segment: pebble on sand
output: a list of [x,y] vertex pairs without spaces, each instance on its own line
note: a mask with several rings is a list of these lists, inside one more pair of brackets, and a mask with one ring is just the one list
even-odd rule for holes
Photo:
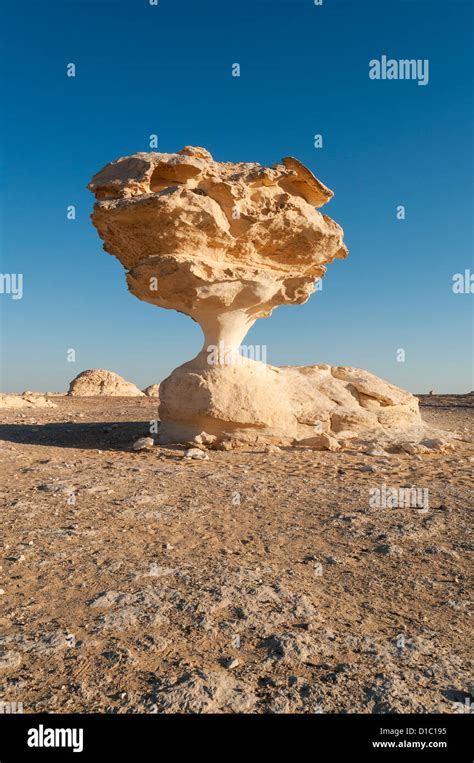
[[142,437],[135,441],[132,448],[136,451],[145,450],[150,449],[154,447],[154,442],[153,438],[149,437]]

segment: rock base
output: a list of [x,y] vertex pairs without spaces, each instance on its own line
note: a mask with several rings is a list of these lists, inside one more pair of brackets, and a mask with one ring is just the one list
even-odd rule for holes
[[440,435],[424,424],[420,416],[417,398],[366,371],[357,368],[323,365],[292,367],[276,367],[244,359],[238,365],[205,367],[198,358],[176,369],[160,386],[160,427],[159,440],[162,444],[191,441],[203,432],[215,437],[215,444],[230,440],[237,444],[276,444],[337,450],[356,440],[362,440],[386,446],[420,442],[425,438]]

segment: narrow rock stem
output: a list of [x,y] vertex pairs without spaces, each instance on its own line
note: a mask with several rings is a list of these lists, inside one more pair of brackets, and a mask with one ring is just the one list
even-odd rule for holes
[[203,347],[195,360],[205,361],[207,365],[235,365],[240,362],[240,356],[239,349],[244,338],[256,319],[250,316],[243,310],[218,313],[203,313],[194,316],[201,327],[204,334],[204,340]]

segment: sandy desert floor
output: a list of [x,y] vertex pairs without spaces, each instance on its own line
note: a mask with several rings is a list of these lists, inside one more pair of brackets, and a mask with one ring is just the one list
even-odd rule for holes
[[[0,700],[22,702],[24,712],[300,712],[349,713],[462,712],[470,687],[469,641],[468,512],[472,502],[471,477],[474,449],[466,440],[447,454],[373,456],[357,452],[334,453],[305,450],[209,452],[209,461],[183,461],[181,449],[132,450],[133,441],[148,434],[148,422],[157,417],[157,402],[147,398],[53,398],[56,409],[2,411],[0,445],[2,522],[0,572]],[[432,424],[467,436],[473,430],[473,395],[423,397],[423,417]],[[369,491],[383,487],[428,489],[429,506],[392,508],[371,505]]]

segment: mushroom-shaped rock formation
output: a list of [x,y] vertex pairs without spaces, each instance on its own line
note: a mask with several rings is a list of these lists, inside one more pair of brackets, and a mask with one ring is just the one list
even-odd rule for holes
[[127,381],[117,374],[108,370],[100,369],[90,369],[82,372],[75,377],[71,382],[69,388],[68,395],[85,397],[92,396],[125,396],[129,397],[134,396],[144,396],[144,393],[139,390],[134,384]]
[[325,264],[336,258],[347,257],[347,251],[342,241],[343,231],[334,221],[315,210],[331,197],[332,193],[295,159],[285,159],[283,164],[271,169],[255,164],[216,163],[205,149],[186,147],[177,154],[142,153],[111,163],[93,178],[89,186],[98,199],[93,216],[93,222],[104,241],[105,250],[115,255],[128,270],[127,281],[131,292],[144,301],[188,314],[201,325],[205,336],[202,357],[207,366],[208,347],[222,342],[228,352],[237,354],[242,339],[257,318],[268,316],[278,304],[304,303],[314,290],[314,281],[325,273]]
[[413,434],[421,425],[417,399],[362,370],[324,365],[279,369],[242,354],[241,342],[257,318],[268,317],[277,305],[306,303],[330,261],[348,256],[341,227],[317,209],[334,196],[307,168],[291,156],[270,168],[254,163],[216,162],[206,149],[187,146],[177,153],[138,153],[112,162],[95,175],[88,187],[97,196],[92,219],[107,252],[115,255],[126,268],[129,291],[144,301],[187,314],[201,325],[205,344],[196,357],[174,371],[160,386],[160,442],[189,440],[204,430],[220,441],[303,443],[317,447],[329,447],[359,435],[389,439],[410,427]]

